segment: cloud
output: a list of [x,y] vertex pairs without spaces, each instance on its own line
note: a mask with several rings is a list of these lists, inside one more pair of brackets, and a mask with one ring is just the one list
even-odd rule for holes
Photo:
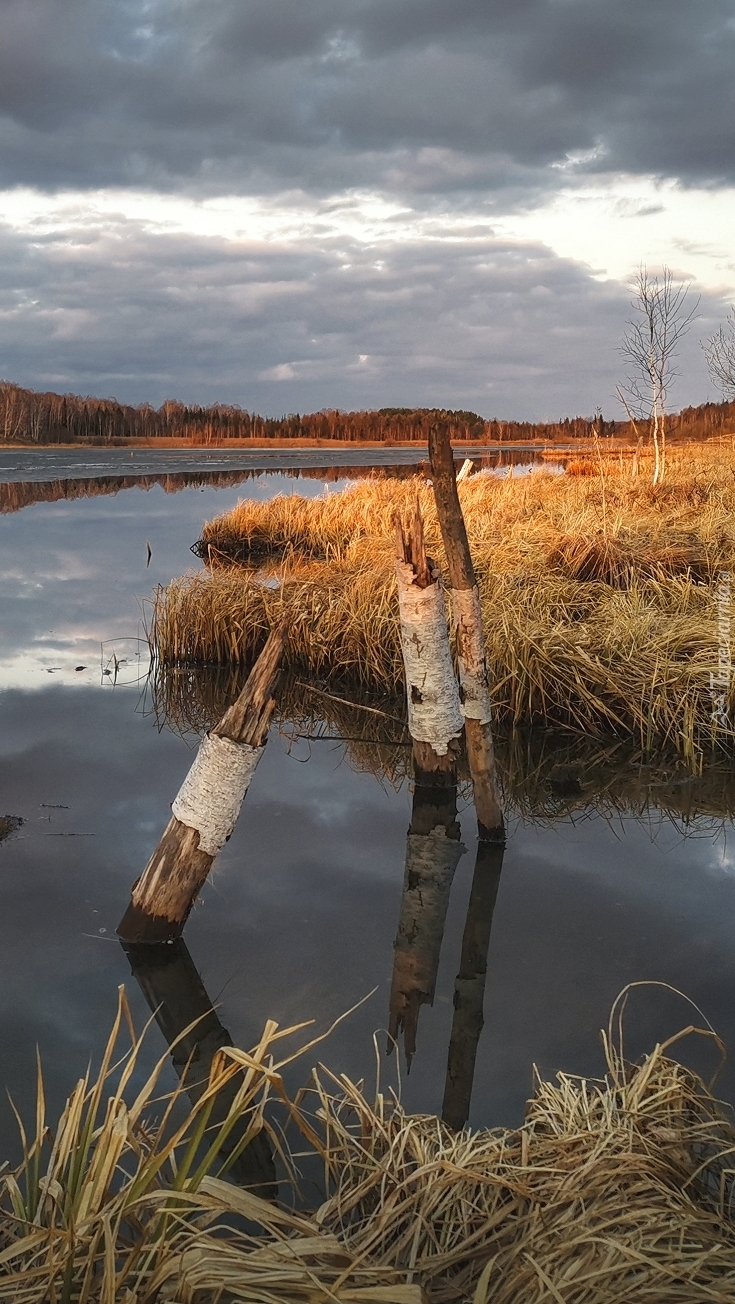
[[[157,402],[167,397],[236,401],[265,412],[404,403],[467,405],[488,413],[540,418],[608,406],[617,373],[616,346],[627,310],[627,290],[599,276],[624,277],[641,261],[668,263],[702,279],[715,296],[733,282],[727,209],[735,176],[733,84],[735,25],[731,0],[493,0],[206,0],[0,0],[0,204],[9,224],[0,234],[0,338],[3,374],[24,383]],[[681,402],[705,398],[708,382],[694,341]],[[55,211],[53,220],[16,218],[28,192]],[[231,203],[230,230],[214,211]],[[173,211],[186,201],[188,225]]]
[[505,0],[484,6],[473,0],[340,0],[129,0],[3,0],[0,64],[0,162],[4,185],[115,185],[188,186],[200,193],[297,187],[319,193],[362,185],[409,193],[486,189],[524,200],[559,184],[551,166],[574,158],[577,171],[641,171],[709,185],[735,179],[732,64],[735,53],[735,27],[731,0],[617,0]]
[[[178,396],[189,401],[230,401],[270,415],[333,406],[356,408],[398,404],[471,407],[484,414],[545,419],[609,408],[621,366],[616,351],[629,310],[629,292],[616,281],[600,281],[585,266],[557,256],[539,242],[497,238],[484,232],[465,238],[386,239],[379,244],[331,234],[322,240],[220,239],[181,233],[150,233],[142,222],[120,219],[95,228],[69,228],[40,236],[6,230],[0,238],[0,348],[6,374],[31,387],[99,393],[134,402]],[[707,393],[706,371],[694,333],[677,402],[698,401]],[[704,302],[705,326],[718,316],[714,295]]]

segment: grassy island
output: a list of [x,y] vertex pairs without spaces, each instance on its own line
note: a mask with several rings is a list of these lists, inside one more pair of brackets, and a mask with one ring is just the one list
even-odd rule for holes
[[[498,722],[545,725],[631,738],[647,752],[673,750],[694,766],[712,746],[731,747],[734,735],[722,711],[715,718],[710,677],[718,675],[718,584],[735,569],[735,453],[729,440],[670,451],[666,481],[654,489],[646,458],[634,476],[632,458],[621,453],[568,463],[565,475],[539,469],[528,475],[502,478],[486,473],[472,476],[459,487],[481,592],[494,704]],[[269,628],[283,611],[291,615],[288,668],[322,683],[386,691],[401,684],[402,670],[393,569],[393,519],[420,499],[430,551],[442,567],[442,548],[430,485],[419,479],[364,481],[316,500],[284,495],[264,503],[248,500],[205,526],[199,549],[208,566],[172,582],[155,595],[149,636],[158,665],[235,665],[250,662]]]

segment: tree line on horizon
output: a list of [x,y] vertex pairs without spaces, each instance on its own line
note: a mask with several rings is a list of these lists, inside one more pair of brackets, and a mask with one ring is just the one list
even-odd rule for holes
[[[169,400],[157,409],[148,404],[126,405],[115,400],[27,390],[11,382],[0,382],[0,439],[3,443],[40,445],[74,443],[113,445],[140,440],[174,439],[197,446],[216,446],[230,441],[307,440],[331,440],[349,443],[372,442],[427,442],[429,428],[438,422],[447,424],[452,440],[500,443],[542,439],[552,443],[633,433],[630,421],[605,421],[599,412],[591,417],[572,417],[549,423],[488,419],[467,410],[392,408],[351,412],[331,408],[310,414],[292,414],[279,418],[265,418],[234,405],[195,406]],[[701,438],[735,429],[735,401],[689,407],[669,417],[669,433]]]

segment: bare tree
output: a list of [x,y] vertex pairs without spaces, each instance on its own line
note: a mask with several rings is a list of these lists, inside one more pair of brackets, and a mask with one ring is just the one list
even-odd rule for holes
[[673,380],[680,374],[675,364],[676,349],[696,316],[699,298],[691,307],[688,302],[689,285],[675,282],[670,270],[665,266],[660,275],[652,275],[642,266],[634,280],[635,297],[631,303],[637,315],[629,320],[620,351],[626,363],[626,381],[617,391],[636,430],[638,422],[648,422],[655,458],[653,484],[658,485],[665,476],[665,446],[668,391]]
[[731,307],[726,323],[710,338],[704,348],[711,377],[713,381],[721,390],[726,401],[735,399],[735,307]]

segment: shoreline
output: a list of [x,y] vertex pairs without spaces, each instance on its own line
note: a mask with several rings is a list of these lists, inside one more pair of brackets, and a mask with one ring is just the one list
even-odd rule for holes
[[[263,454],[273,452],[321,450],[334,453],[371,451],[380,452],[423,452],[428,457],[428,443],[417,440],[402,441],[380,440],[337,440],[296,438],[252,439],[230,439],[205,443],[163,437],[147,439],[92,440],[68,443],[42,443],[11,441],[0,441],[0,454],[4,451],[12,452],[121,451],[213,452],[220,453],[224,451]],[[597,447],[594,440],[584,438],[559,441],[540,438],[526,441],[452,440],[452,447],[459,452],[480,455],[504,452],[543,451],[565,453],[594,453]],[[735,439],[734,431],[721,431],[700,437],[679,433],[667,433],[667,446],[707,446]],[[634,451],[637,440],[613,434],[599,441],[599,453]]]
[[[260,440],[226,440],[216,443],[198,443],[162,439],[69,443],[0,443],[0,451],[28,452],[65,451],[156,450],[179,452],[197,451],[206,452],[238,451],[259,453],[294,450],[320,450],[336,452],[383,451],[425,451],[428,458],[428,444],[418,441],[370,441],[275,439],[264,442]],[[594,449],[594,442],[585,440],[560,443],[539,439],[531,441],[506,442],[476,441],[452,441],[452,447],[460,451],[475,452],[479,454],[509,451],[536,451],[548,449],[552,451],[573,452]],[[603,449],[621,451],[634,446],[631,442],[614,437],[605,438]]]

